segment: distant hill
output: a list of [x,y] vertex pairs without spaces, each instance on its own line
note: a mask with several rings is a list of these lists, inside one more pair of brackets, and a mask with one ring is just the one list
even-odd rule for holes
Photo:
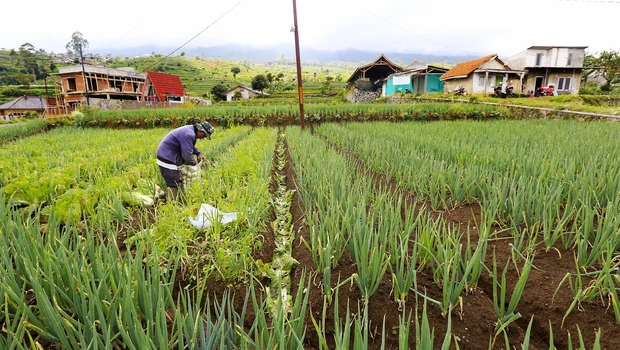
[[[300,51],[302,61],[314,61],[318,63],[322,63],[338,61],[355,62],[363,64],[374,60],[382,53],[395,63],[407,65],[415,59],[428,63],[442,63],[452,65],[476,58],[475,56],[452,55],[438,55],[414,53],[369,51],[350,49],[339,51],[320,50],[302,47]],[[176,56],[183,52],[187,56],[192,57],[197,56],[207,58],[217,58],[235,61],[247,60],[256,63],[275,61],[280,60],[283,54],[287,59],[293,59],[295,55],[294,48],[285,45],[257,48],[239,45],[222,45],[204,48],[184,48],[174,53]],[[154,53],[167,55],[176,49],[171,47],[142,46],[123,49],[101,48],[88,50],[102,54],[122,55],[133,57]]]

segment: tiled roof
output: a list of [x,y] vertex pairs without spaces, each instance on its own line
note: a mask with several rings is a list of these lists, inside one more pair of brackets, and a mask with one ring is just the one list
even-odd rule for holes
[[0,110],[44,110],[47,104],[45,98],[37,96],[23,96],[1,105],[0,106]]
[[178,76],[154,72],[147,72],[146,81],[150,80],[157,95],[160,101],[167,101],[167,95],[176,96],[185,96],[185,91],[180,79]]
[[447,79],[453,77],[464,76],[468,75],[483,64],[498,56],[497,54],[493,54],[484,57],[460,63],[440,77],[441,80]]

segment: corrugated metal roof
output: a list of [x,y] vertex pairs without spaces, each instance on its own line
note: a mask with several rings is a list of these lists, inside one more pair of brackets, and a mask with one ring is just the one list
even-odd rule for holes
[[37,96],[22,96],[14,100],[8,102],[0,106],[0,110],[44,110],[47,104],[45,98]]
[[[115,68],[97,67],[89,65],[84,65],[84,71],[88,73],[92,73],[108,75],[126,77],[132,77],[140,79],[144,79],[146,75],[143,73],[135,72],[134,68],[132,67]],[[59,67],[59,73],[55,73],[51,75],[60,75],[76,73],[82,73],[82,69],[81,65],[73,65],[71,66]]]
[[185,91],[181,81],[179,77],[175,75],[166,74],[155,72],[147,72],[146,79],[147,85],[149,80],[150,80],[157,95],[160,101],[167,101],[167,95],[176,96],[185,96]]

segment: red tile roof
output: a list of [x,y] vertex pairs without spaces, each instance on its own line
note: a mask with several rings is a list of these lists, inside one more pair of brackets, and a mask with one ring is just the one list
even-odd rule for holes
[[185,96],[185,91],[180,79],[178,76],[154,72],[147,72],[146,83],[150,80],[152,84],[156,94],[160,101],[167,101],[167,95],[178,96]]
[[468,75],[483,64],[498,56],[497,54],[493,54],[487,56],[469,61],[463,62],[458,64],[453,68],[447,72],[443,74],[440,78],[442,80],[454,77],[462,76],[466,76]]

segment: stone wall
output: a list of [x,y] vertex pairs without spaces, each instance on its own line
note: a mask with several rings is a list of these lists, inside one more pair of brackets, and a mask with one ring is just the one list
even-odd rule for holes
[[353,103],[366,102],[374,101],[381,97],[382,91],[381,89],[374,91],[366,91],[355,88],[351,93],[347,95],[347,100]]

